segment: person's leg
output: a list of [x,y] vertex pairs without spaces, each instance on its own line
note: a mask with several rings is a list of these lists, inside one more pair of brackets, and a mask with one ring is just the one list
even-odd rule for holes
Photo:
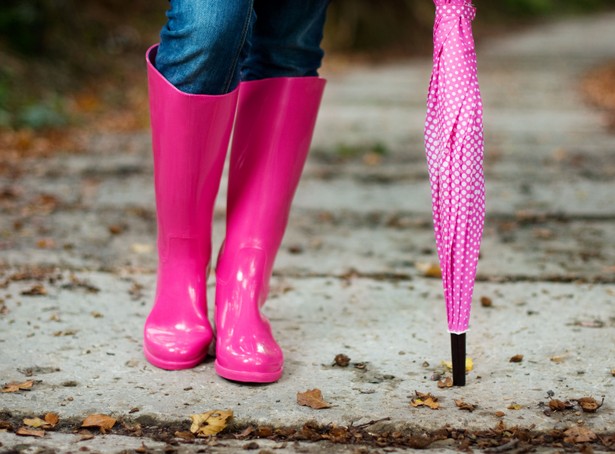
[[144,354],[151,363],[164,369],[180,369],[195,366],[205,358],[213,333],[207,316],[206,297],[206,283],[211,253],[211,230],[214,202],[218,190],[236,106],[238,90],[232,90],[238,83],[237,61],[227,55],[240,56],[246,39],[240,33],[245,27],[246,18],[253,14],[251,1],[172,0],[168,23],[163,31],[161,45],[152,47],[147,53],[147,64],[154,163],[154,177],[157,213],[159,259],[155,303],[146,321],[144,329]]
[[266,0],[255,0],[254,7],[256,18],[250,38],[250,46],[248,54],[242,63],[241,74],[241,81],[248,81],[279,77],[294,77],[317,76],[324,54],[320,46],[323,36],[323,30],[329,0],[282,0],[273,2]]
[[155,66],[165,78],[181,91],[193,94],[225,94],[235,89],[239,82],[239,69],[241,60],[245,58],[245,41],[252,33],[251,29],[254,19],[253,0],[170,0],[170,6],[167,12],[167,22],[160,32],[160,43]]
[[241,82],[230,162],[226,237],[216,266],[216,370],[219,375],[232,380],[250,382],[272,382],[280,378],[283,368],[283,355],[271,332],[270,324],[260,311],[267,297],[273,264],[286,227],[292,200],[297,187],[308,152],[325,81],[315,75],[322,58],[320,43],[327,1],[255,2],[257,18],[251,38],[251,47],[241,75],[248,80]]

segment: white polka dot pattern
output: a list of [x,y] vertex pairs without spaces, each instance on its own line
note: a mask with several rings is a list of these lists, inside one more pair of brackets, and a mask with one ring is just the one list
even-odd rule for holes
[[483,139],[482,104],[478,82],[476,55],[470,22],[475,18],[475,10],[470,1],[458,0],[434,0],[436,7],[436,18],[434,28],[434,47],[433,70],[429,88],[425,129],[425,143],[432,195],[432,205],[435,236],[441,268],[449,331],[455,333],[467,332],[469,323],[471,303],[485,215],[483,160],[484,143]]

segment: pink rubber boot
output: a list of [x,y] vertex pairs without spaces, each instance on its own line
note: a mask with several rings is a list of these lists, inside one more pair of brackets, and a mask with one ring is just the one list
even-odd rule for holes
[[155,304],[145,323],[144,334],[144,352],[148,361],[158,367],[172,370],[194,367],[204,359],[213,336],[212,329],[207,317],[206,283],[211,254],[211,234],[214,203],[219,186],[237,100],[238,90],[224,95],[193,95],[179,91],[158,72],[154,65],[157,45],[148,50],[147,57],[148,79],[154,162],[154,171],[158,229],[158,250],[159,258]]
[[273,264],[287,224],[290,208],[308,153],[325,80],[317,77],[275,78],[241,83],[231,156],[227,208],[227,225],[226,238],[219,255],[216,271],[216,371],[220,376],[235,381],[268,383],[280,379],[283,369],[283,353],[273,337],[269,323],[260,310],[267,297]]

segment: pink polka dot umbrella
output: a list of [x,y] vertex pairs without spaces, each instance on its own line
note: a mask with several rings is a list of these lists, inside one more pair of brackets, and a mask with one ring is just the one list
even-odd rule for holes
[[482,105],[477,75],[476,56],[471,24],[476,12],[470,0],[434,0],[436,11],[434,39],[433,70],[429,88],[425,129],[425,144],[432,196],[433,221],[438,255],[440,263],[449,330],[451,334],[453,362],[453,381],[455,385],[465,386],[465,334],[468,329],[473,290],[485,216]]

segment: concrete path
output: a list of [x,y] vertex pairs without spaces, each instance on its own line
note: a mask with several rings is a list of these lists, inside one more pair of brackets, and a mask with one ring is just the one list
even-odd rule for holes
[[[309,164],[297,195],[289,227],[277,261],[267,312],[287,359],[284,377],[270,386],[239,386],[215,376],[212,358],[193,370],[168,372],[151,367],[141,354],[141,329],[153,297],[155,278],[155,225],[149,133],[92,136],[87,154],[23,163],[23,173],[0,180],[0,384],[36,380],[30,391],[0,394],[0,422],[57,412],[63,421],[77,421],[92,413],[104,413],[145,425],[189,427],[189,415],[215,409],[233,409],[236,423],[296,427],[312,420],[322,424],[359,425],[382,419],[372,430],[432,432],[444,426],[481,430],[503,424],[547,431],[582,425],[599,434],[615,431],[615,215],[615,136],[606,133],[600,114],[584,104],[577,85],[584,72],[615,55],[615,14],[604,15],[555,23],[490,42],[480,50],[480,76],[486,108],[486,161],[488,216],[468,348],[475,365],[464,388],[439,389],[434,378],[447,372],[440,362],[450,358],[440,280],[425,277],[423,269],[435,260],[422,136],[425,94],[430,68],[427,59],[331,73]],[[150,448],[165,449],[165,444],[142,438],[107,435],[84,441],[69,433],[48,435],[44,439],[22,438],[0,430],[0,447],[35,451],[39,445],[66,452],[84,447],[105,452],[138,448],[143,441]],[[570,400],[590,396],[605,403],[596,413],[582,413],[579,407],[563,412],[545,412],[549,399]],[[333,408],[317,411],[296,404],[296,392],[319,387]],[[415,391],[432,393],[440,399],[440,411],[409,407]],[[325,448],[308,444],[300,447],[261,440],[259,447],[280,452],[316,452]],[[217,248],[224,234],[224,181],[216,211],[214,244]],[[247,443],[229,441],[207,452],[233,452]],[[348,368],[331,366],[339,352],[351,357]],[[459,399],[478,405],[475,412],[460,411],[454,403]],[[481,296],[492,300],[491,308],[480,305]],[[521,363],[508,362],[516,354],[524,355]],[[339,452],[353,452],[350,447],[338,446]],[[177,452],[193,452],[190,444]]]

